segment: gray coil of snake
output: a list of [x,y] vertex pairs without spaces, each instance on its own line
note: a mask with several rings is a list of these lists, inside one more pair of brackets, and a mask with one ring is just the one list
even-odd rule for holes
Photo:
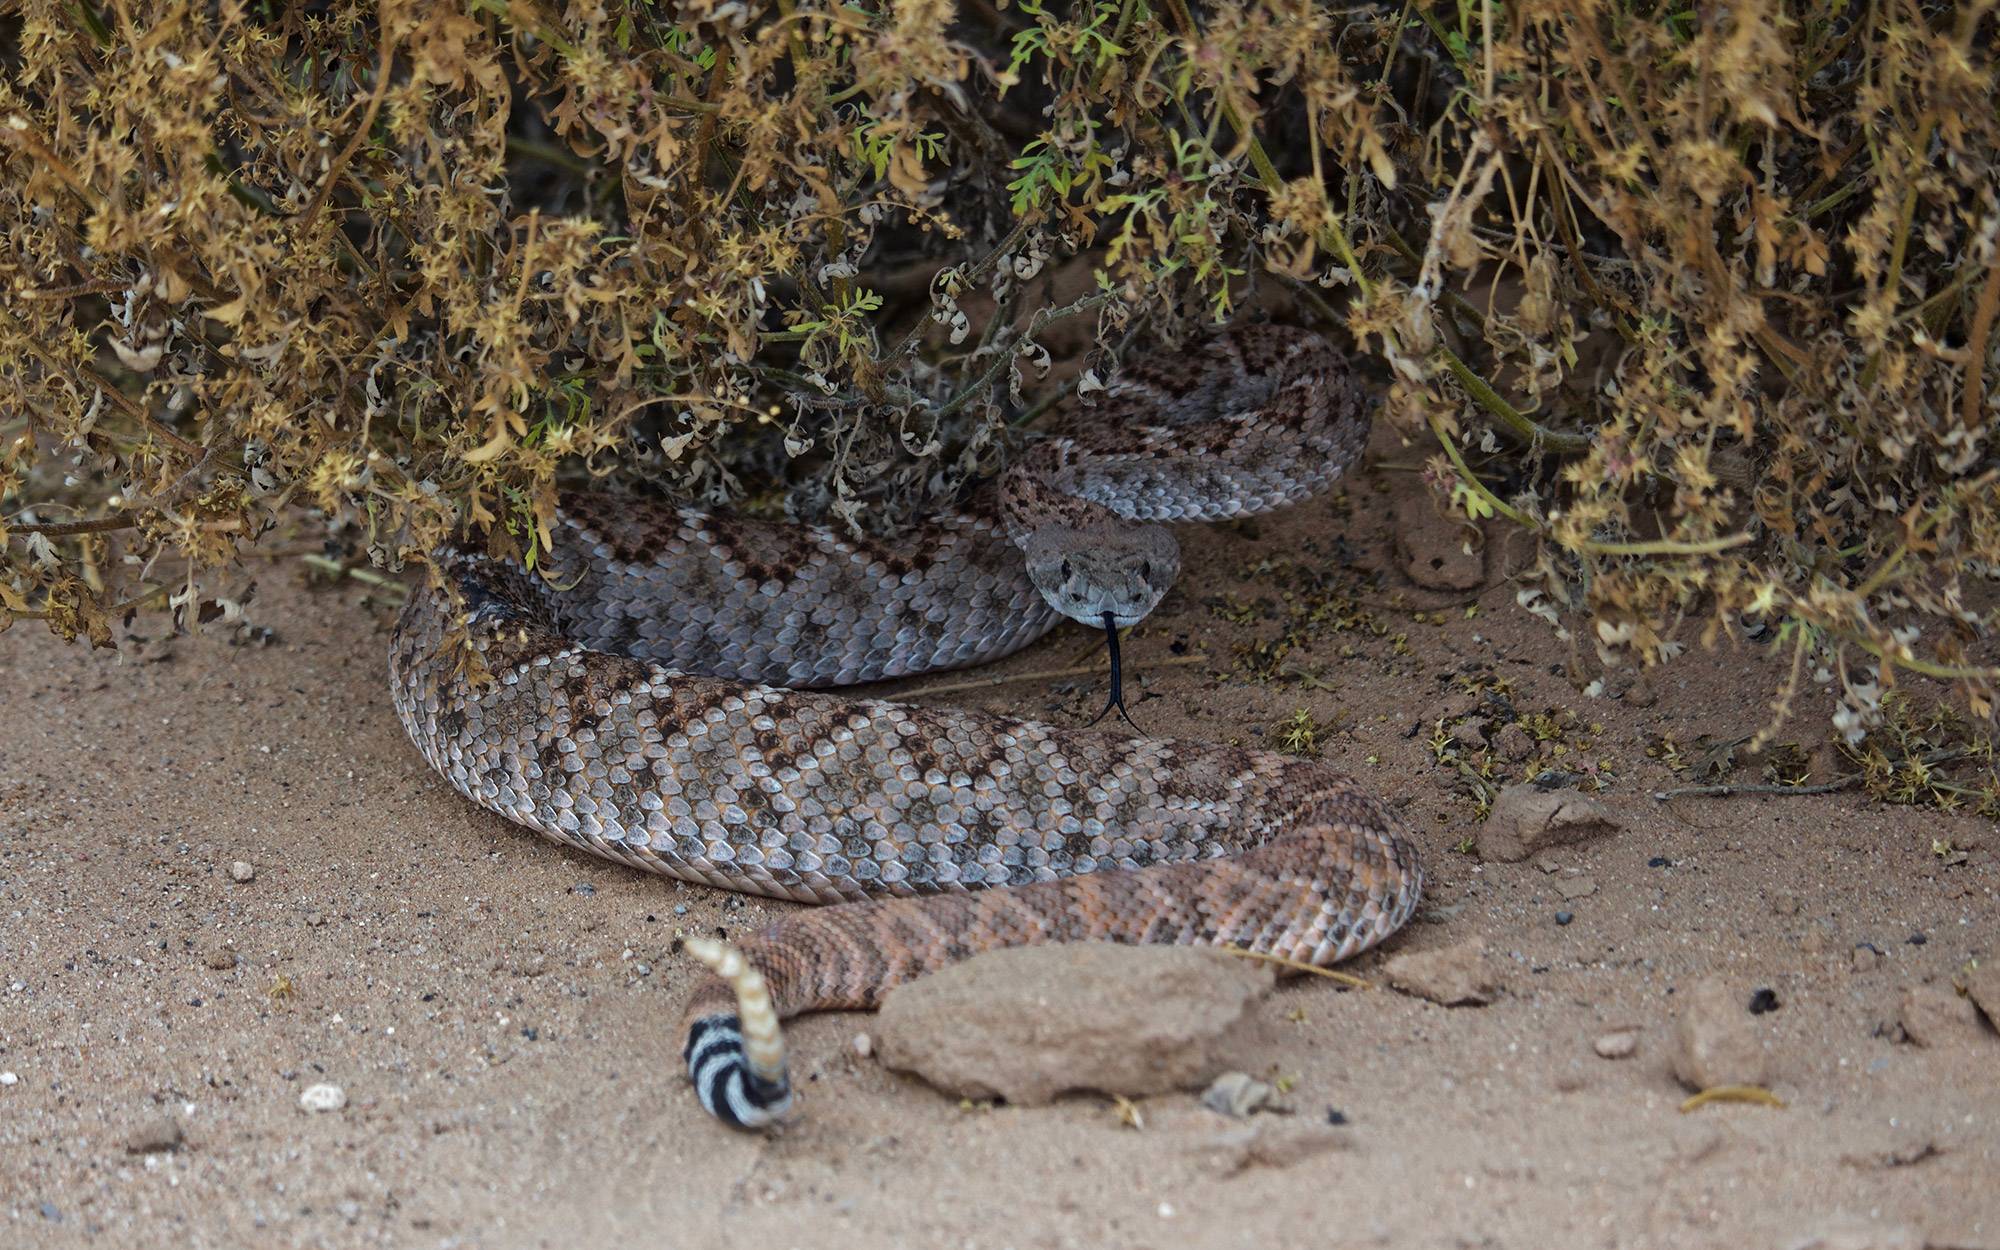
[[1188,352],[1130,363],[1101,399],[956,508],[891,543],[632,500],[568,495],[547,565],[534,573],[462,540],[432,554],[437,576],[411,594],[392,640],[393,701],[411,737],[433,766],[472,801],[558,841],[653,873],[827,907],[790,914],[732,946],[689,938],[683,946],[717,971],[690,997],[683,1053],[702,1105],[732,1126],[771,1124],[791,1106],[778,1020],[804,1011],[874,1007],[891,987],[989,948],[1060,941],[1233,945],[1323,967],[1383,941],[1414,912],[1423,878],[1408,829],[1390,807],[1326,764],[1249,749],[1058,727],[968,710],[900,705],[808,689],[981,663],[1028,645],[1066,615],[1092,626],[1128,625],[1149,613],[1178,574],[1179,548],[1159,522],[1249,515],[1320,491],[1356,461],[1367,431],[1366,405],[1341,353],[1317,335],[1267,324],[1227,330]]

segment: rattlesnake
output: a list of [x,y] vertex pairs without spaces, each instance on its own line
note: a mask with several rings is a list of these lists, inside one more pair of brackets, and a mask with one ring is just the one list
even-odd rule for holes
[[1321,337],[1278,326],[1242,326],[1180,356],[1154,356],[1128,365],[1101,400],[967,501],[893,544],[643,502],[567,495],[548,562],[533,573],[466,540],[433,554],[434,578],[411,595],[395,630],[391,659],[397,713],[430,763],[471,800],[554,839],[639,868],[735,890],[836,906],[787,916],[733,948],[693,938],[685,946],[723,974],[698,987],[687,1010],[684,1056],[704,1107],[739,1127],[770,1123],[790,1106],[778,1017],[819,1009],[874,1007],[889,988],[988,948],[1061,940],[1229,944],[1323,966],[1380,942],[1414,911],[1423,878],[1406,826],[1387,805],[1323,763],[1239,748],[1069,729],[958,709],[907,706],[802,690],[980,663],[1028,645],[1066,615],[1095,626],[1127,626],[1153,609],[1179,570],[1178,546],[1158,521],[1252,514],[1323,489],[1358,458],[1368,418],[1343,356]]

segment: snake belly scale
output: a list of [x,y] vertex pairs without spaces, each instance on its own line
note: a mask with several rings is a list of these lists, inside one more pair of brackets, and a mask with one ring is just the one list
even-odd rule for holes
[[1324,339],[1278,326],[1225,331],[1194,352],[1128,366],[1101,405],[1033,449],[997,481],[895,543],[591,495],[565,496],[549,567],[534,573],[463,542],[433,553],[434,577],[410,596],[392,641],[393,701],[411,737],[435,768],[472,801],[558,841],[642,869],[723,888],[830,906],[790,914],[732,947],[690,940],[687,948],[719,971],[689,1001],[684,1052],[702,1104],[728,1123],[750,1127],[776,1120],[791,1104],[777,1020],[807,1010],[872,1007],[893,986],[986,949],[1063,940],[1230,945],[1324,966],[1392,934],[1416,908],[1423,877],[1408,829],[1390,807],[1326,764],[1235,747],[1071,729],[978,712],[857,699],[820,688],[984,662],[1029,644],[1066,615],[1093,625],[1126,625],[1151,611],[1179,571],[1178,548],[1157,521],[1255,513],[1324,488],[1358,457],[1367,417],[1344,360]]

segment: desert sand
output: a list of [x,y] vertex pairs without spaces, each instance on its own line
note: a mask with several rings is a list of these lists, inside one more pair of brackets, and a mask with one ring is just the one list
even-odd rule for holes
[[[1041,1108],[961,1104],[856,1052],[867,1016],[816,1015],[790,1028],[799,1112],[785,1130],[752,1136],[718,1127],[694,1103],[677,1052],[678,1005],[696,970],[673,950],[677,932],[746,931],[788,906],[660,880],[551,845],[471,806],[428,770],[391,711],[383,664],[394,594],[353,580],[311,586],[295,562],[262,566],[247,630],[161,638],[159,617],[130,622],[113,653],[63,645],[27,623],[0,642],[0,1203],[0,1244],[181,1246],[1168,1247],[2000,1247],[2000,1033],[1917,1046],[1900,1023],[1905,991],[1948,993],[1970,962],[2000,959],[2000,832],[1990,820],[1833,794],[1654,799],[1697,780],[1668,770],[1658,743],[1727,742],[1758,728],[1789,659],[1745,643],[1693,648],[1637,695],[1579,691],[1552,628],[1516,607],[1508,551],[1486,551],[1484,584],[1455,595],[1409,587],[1394,531],[1435,522],[1415,474],[1389,466],[1357,474],[1345,491],[1244,526],[1182,529],[1188,572],[1125,652],[1146,686],[1132,713],[1151,734],[1271,742],[1305,708],[1322,755],[1399,804],[1417,829],[1431,880],[1423,912],[1384,949],[1346,966],[1378,988],[1289,979],[1258,1008],[1252,1074],[1279,1081],[1294,1122],[1340,1120],[1336,1149],[1246,1164],[1226,1143],[1241,1126],[1180,1093],[1141,1100],[1138,1128],[1109,1099],[1078,1095]],[[1480,859],[1474,806],[1430,744],[1481,709],[1480,679],[1504,680],[1513,707],[1566,726],[1559,767],[1589,760],[1621,829],[1517,864]],[[1719,1102],[1688,1111],[1667,1055],[1690,986],[1713,974],[1770,996],[1758,1017],[1782,1107]],[[1440,1007],[1383,985],[1385,957],[1483,940],[1504,991],[1487,1006]],[[1275,662],[1279,680],[1256,682],[1254,646],[1279,636],[1302,569],[1356,601],[1383,630],[1322,631]],[[1103,702],[1102,676],[1012,681],[930,697],[1076,724]],[[897,698],[968,680],[1103,663],[1087,635],[1067,627],[999,666],[871,687]],[[1783,738],[1821,770],[1832,697],[1812,687]],[[320,1083],[341,1088],[341,1110],[305,1111],[300,1096]],[[1637,1035],[1630,1058],[1601,1058],[1593,1043],[1619,1031]],[[1729,781],[1760,782],[1760,761],[1739,757]],[[1918,706],[1954,696],[1919,681]]]

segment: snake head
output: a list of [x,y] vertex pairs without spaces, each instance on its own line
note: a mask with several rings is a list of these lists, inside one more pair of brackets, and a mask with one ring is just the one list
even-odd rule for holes
[[1169,530],[1159,525],[1136,525],[1124,522],[1075,528],[1047,523],[1027,534],[1022,542],[1031,582],[1047,602],[1063,615],[1091,627],[1102,628],[1108,613],[1120,629],[1137,623],[1152,612],[1180,573],[1180,550]]

